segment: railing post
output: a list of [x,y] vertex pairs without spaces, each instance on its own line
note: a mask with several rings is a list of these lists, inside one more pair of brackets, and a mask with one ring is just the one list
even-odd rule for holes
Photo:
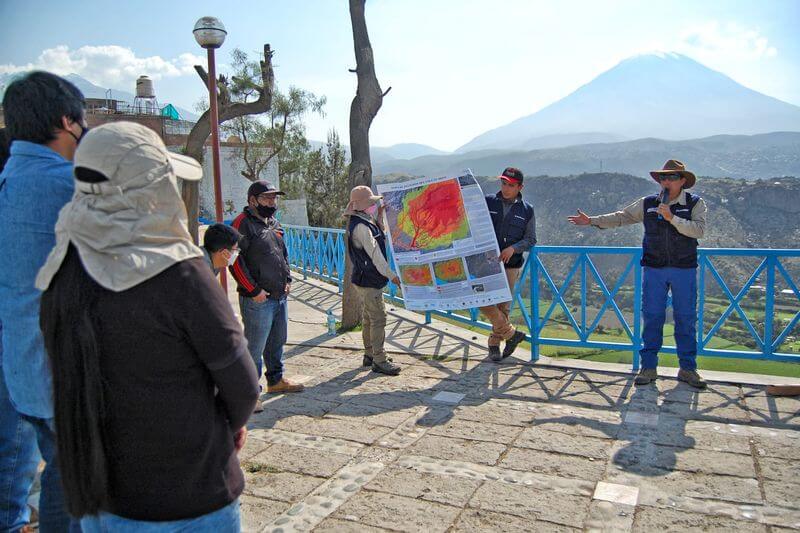
[[581,340],[585,342],[588,338],[586,323],[587,285],[586,272],[587,253],[581,251],[579,255],[581,262]]
[[426,311],[425,314],[425,323],[426,325],[431,324],[431,319],[432,315],[430,311]]
[[699,355],[704,347],[704,316],[705,294],[705,263],[706,259],[704,254],[701,250],[698,254],[699,260],[699,271],[698,288],[699,286],[698,298],[697,333],[697,351]]
[[767,263],[766,267],[767,271],[766,294],[765,311],[763,347],[762,354],[766,357],[770,357],[774,351],[772,346],[773,330],[774,301],[775,291],[775,265],[776,257],[770,254],[767,258]]
[[634,324],[633,346],[632,369],[635,373],[640,369],[640,350],[642,343],[641,335],[642,283],[642,267],[639,260],[642,252],[634,253],[634,300],[633,304],[634,314],[633,318]]
[[305,280],[307,279],[308,265],[308,250],[307,246],[308,240],[308,230],[304,229],[300,231],[302,231],[303,238],[301,240],[302,246],[303,268],[303,279]]
[[539,328],[539,285],[538,281],[539,269],[539,257],[535,245],[531,252],[532,257],[529,258],[530,266],[530,285],[531,297],[530,301],[531,331],[531,361],[534,362],[538,361],[540,355],[539,350],[539,337],[540,333]]

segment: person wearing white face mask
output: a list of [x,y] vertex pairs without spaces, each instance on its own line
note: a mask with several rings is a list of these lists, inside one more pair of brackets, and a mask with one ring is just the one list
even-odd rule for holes
[[349,241],[348,252],[353,265],[351,281],[363,300],[362,335],[364,350],[363,365],[371,367],[374,372],[395,376],[400,373],[401,367],[394,363],[387,355],[384,348],[385,339],[386,313],[383,298],[383,290],[390,280],[399,286],[400,281],[387,262],[386,243],[386,236],[384,232],[384,207],[380,204],[382,196],[376,196],[368,186],[357,186],[350,192],[350,201],[344,214],[349,217],[348,228]]
[[218,223],[211,226],[205,231],[203,246],[203,251],[205,259],[216,276],[222,269],[233,265],[239,254],[239,246],[238,244],[241,239],[241,234],[234,228],[225,224]]

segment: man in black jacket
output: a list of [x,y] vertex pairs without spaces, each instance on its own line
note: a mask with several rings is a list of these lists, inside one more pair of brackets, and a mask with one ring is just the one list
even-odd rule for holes
[[282,356],[288,328],[287,298],[290,291],[291,281],[287,250],[283,238],[283,231],[274,215],[277,208],[277,196],[285,194],[266,181],[254,181],[248,190],[248,204],[231,224],[242,236],[239,246],[240,254],[230,269],[236,282],[245,335],[248,341],[248,348],[261,375],[262,369],[262,357],[266,365],[267,393],[300,392],[304,385],[295,383],[283,377]]
[[[528,251],[536,242],[534,207],[523,199],[522,194],[524,175],[519,169],[508,166],[499,177],[501,188],[497,194],[485,196],[500,250],[500,260],[504,265],[509,287],[513,296],[514,288],[524,264],[523,253]],[[511,301],[479,308],[492,324],[492,332],[488,341],[489,355],[493,361],[499,361],[511,355],[521,341],[525,339],[524,332],[516,330],[509,318]],[[507,341],[501,355],[499,348],[501,341]]]

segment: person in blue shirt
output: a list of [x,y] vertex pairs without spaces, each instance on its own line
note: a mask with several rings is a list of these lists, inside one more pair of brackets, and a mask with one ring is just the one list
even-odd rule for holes
[[[41,477],[40,528],[41,532],[66,531],[70,526],[70,519],[66,511],[57,464],[53,417],[52,383],[39,324],[40,293],[34,286],[35,277],[55,243],[54,227],[60,210],[73,196],[72,159],[81,138],[87,130],[84,96],[73,84],[53,74],[35,71],[15,80],[7,88],[2,101],[8,137],[12,139],[9,158],[0,176],[0,240],[6,248],[0,258],[0,326],[2,330],[2,378],[0,382],[0,398],[7,399],[8,406],[0,417],[0,468],[0,505],[7,505],[10,530],[21,527],[27,519],[26,504],[31,481],[36,469],[36,444],[46,465]],[[15,456],[4,452],[10,449],[16,450]]]

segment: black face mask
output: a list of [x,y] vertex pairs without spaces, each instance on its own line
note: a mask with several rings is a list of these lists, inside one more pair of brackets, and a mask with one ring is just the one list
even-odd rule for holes
[[269,206],[265,206],[258,204],[256,207],[257,213],[262,217],[266,219],[272,217],[276,211],[276,207]]
[[68,133],[76,140],[76,144],[80,144],[80,143],[82,139],[86,134],[89,130],[89,128],[82,125],[83,124],[77,124],[81,127],[81,132],[80,136],[76,136],[71,130],[67,130]]

